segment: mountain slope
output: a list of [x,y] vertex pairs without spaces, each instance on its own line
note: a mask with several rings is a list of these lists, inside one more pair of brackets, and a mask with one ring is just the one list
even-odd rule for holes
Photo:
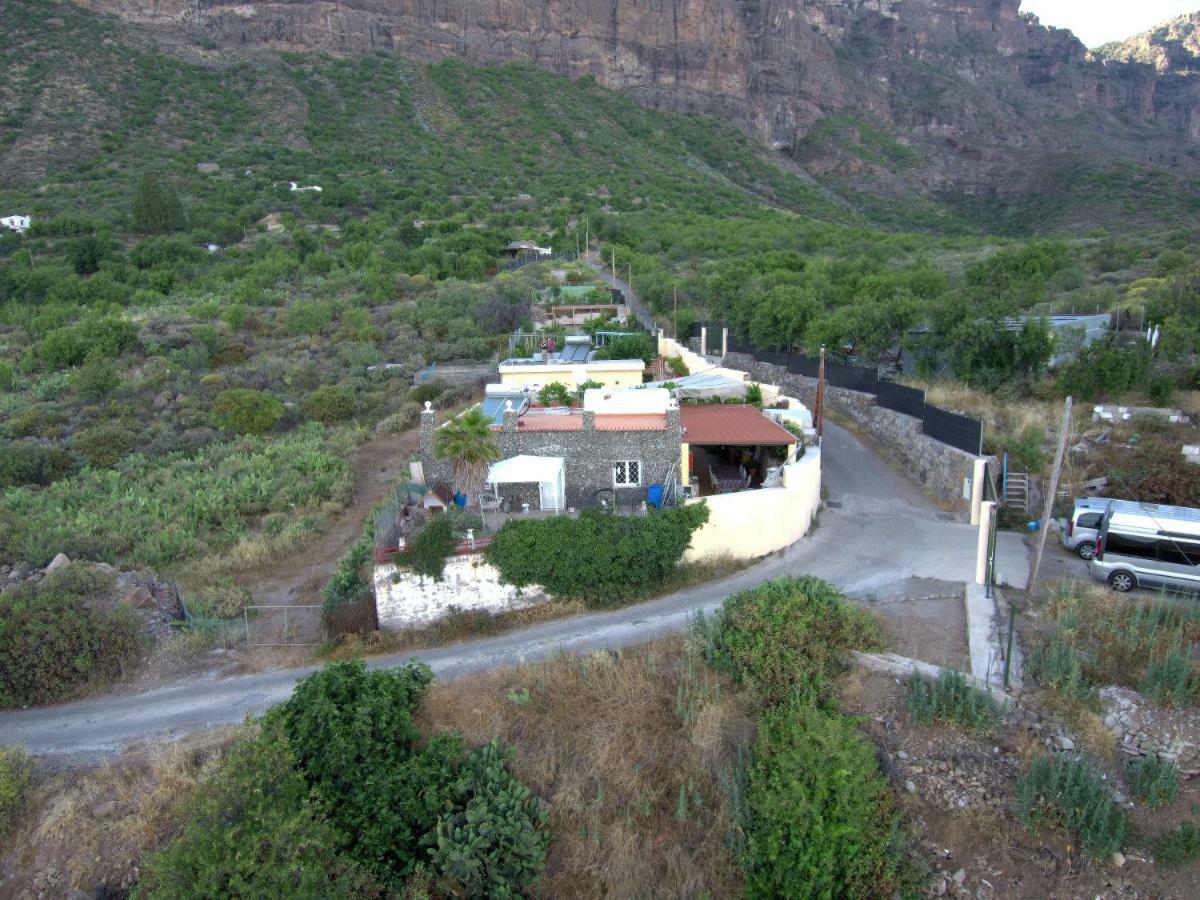
[[1105,59],[1126,63],[1130,62],[1153,66],[1160,73],[1200,74],[1200,11],[1170,19],[1148,31],[1125,40],[1108,44],[1097,49],[1096,54]]
[[[80,0],[90,6],[149,26],[164,41],[207,51],[326,50],[348,55],[382,51],[424,61],[456,58],[475,64],[522,61],[571,77],[590,75],[650,108],[714,114],[798,163],[848,200],[891,218],[896,207],[929,197],[1006,228],[1069,229],[1132,214],[1144,224],[1159,220],[1172,199],[1192,193],[1200,170],[1200,82],[1173,68],[1091,56],[1070,32],[1040,26],[1034,17],[1019,14],[1019,0],[669,0],[650,4],[600,0],[445,0],[434,5],[416,0],[344,0],[335,5],[314,0],[213,0],[199,5],[187,0]],[[1131,166],[1144,183],[1166,186],[1141,217],[1134,192],[1090,215],[1076,197],[1054,190],[1062,171],[1116,180]],[[1059,197],[1065,206],[1047,217],[1046,196]]]

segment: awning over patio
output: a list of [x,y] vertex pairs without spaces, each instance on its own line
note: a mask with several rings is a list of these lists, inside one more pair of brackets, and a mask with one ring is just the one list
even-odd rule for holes
[[564,504],[565,490],[564,460],[560,457],[545,457],[529,455],[519,455],[494,463],[489,469],[487,482],[492,485],[515,483],[535,483],[539,484],[540,506],[542,510],[561,510]]

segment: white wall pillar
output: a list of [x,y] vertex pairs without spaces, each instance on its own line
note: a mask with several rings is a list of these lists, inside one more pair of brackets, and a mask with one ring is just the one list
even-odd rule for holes
[[970,520],[972,525],[978,525],[980,520],[984,489],[984,481],[987,476],[987,462],[983,459],[975,459],[974,464],[971,497],[971,516]]
[[722,329],[722,350],[721,354],[723,360],[728,352],[727,348],[728,344],[728,327]]
[[995,503],[991,501],[983,501],[981,505],[978,535],[977,554],[976,583],[983,586],[986,582],[988,549],[990,542],[990,533],[992,522],[992,513]]
[[702,325],[700,333],[700,348],[699,352],[702,357],[707,355],[707,327]]

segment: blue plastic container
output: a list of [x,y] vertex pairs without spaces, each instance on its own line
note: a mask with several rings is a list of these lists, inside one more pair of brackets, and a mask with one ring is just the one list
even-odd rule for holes
[[651,506],[661,509],[663,503],[664,487],[660,484],[653,484],[647,487],[647,503]]

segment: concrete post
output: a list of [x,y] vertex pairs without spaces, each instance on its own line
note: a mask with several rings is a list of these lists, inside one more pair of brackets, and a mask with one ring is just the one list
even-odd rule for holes
[[431,458],[433,453],[433,437],[436,429],[437,419],[436,413],[432,408],[431,402],[426,401],[420,415],[419,439],[420,453],[423,459]]
[[503,415],[502,431],[507,432],[515,432],[518,427],[518,413],[513,407],[512,401],[508,400],[505,404]]
[[728,354],[728,327],[722,329],[722,339],[721,352],[722,360]]
[[707,356],[707,327],[702,325],[700,333],[700,347],[699,352],[701,356]]
[[995,505],[993,501],[983,501],[981,505],[977,549],[976,583],[983,586],[986,582],[988,554],[990,543],[990,532],[992,520],[992,510]]
[[582,430],[586,432],[595,432],[595,410],[582,410]]
[[987,462],[983,459],[975,459],[974,464],[971,497],[971,524],[977,526],[980,521],[984,490],[984,481],[987,476]]

